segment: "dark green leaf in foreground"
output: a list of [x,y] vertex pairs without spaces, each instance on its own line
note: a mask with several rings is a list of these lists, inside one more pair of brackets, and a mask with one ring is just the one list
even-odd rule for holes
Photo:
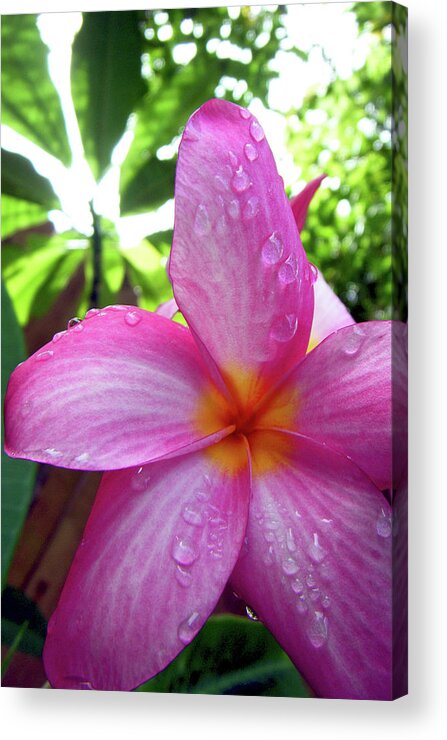
[[24,593],[7,585],[2,595],[2,606],[1,637],[2,645],[12,646],[20,633],[25,623],[27,628],[22,633],[18,649],[23,652],[38,656],[42,654],[47,625],[45,620],[34,603],[27,598]]
[[236,616],[220,615],[210,618],[194,641],[163,671],[155,677],[139,687],[136,691],[174,693],[225,694],[300,697],[311,697],[312,693],[287,656],[266,628],[260,623]]
[[136,11],[124,12],[96,12],[83,14],[83,24],[73,44],[72,70],[71,75],[73,96],[87,158],[97,178],[109,167],[112,151],[125,130],[128,118],[146,91],[146,87],[141,75],[141,56],[143,48],[143,37],[140,27],[140,13]]
[[58,206],[59,203],[49,180],[36,172],[30,160],[22,155],[2,149],[1,156],[1,185],[2,193],[38,204],[44,205],[49,210]]
[[[16,544],[28,510],[32,495],[36,469],[35,464],[27,461],[11,459],[2,451],[2,497],[1,504],[2,526],[1,561],[2,587],[6,581],[7,574]],[[10,375],[17,364],[25,359],[25,350],[22,332],[19,326],[8,294],[2,282],[2,313],[1,317],[2,339],[2,357],[1,361],[2,379],[2,408],[4,401],[7,384]],[[3,451],[3,424],[2,426],[2,449]]]
[[37,15],[2,15],[2,49],[1,53],[2,67],[2,122],[6,124],[66,164],[70,163],[71,155],[59,98],[48,72],[48,49],[41,39],[36,23]]

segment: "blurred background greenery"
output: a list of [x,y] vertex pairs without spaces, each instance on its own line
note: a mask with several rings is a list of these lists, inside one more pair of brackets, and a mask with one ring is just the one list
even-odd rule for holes
[[[191,113],[206,100],[217,95],[246,106],[261,119],[290,197],[323,171],[327,176],[313,201],[302,238],[310,259],[317,265],[356,319],[406,318],[406,170],[407,164],[406,9],[388,2],[352,4],[181,9],[49,15],[11,15],[2,17],[2,330],[4,382],[15,365],[63,327],[72,315],[83,316],[89,307],[117,302],[136,303],[150,310],[173,295],[165,272],[172,236],[176,152],[183,127]],[[2,585],[7,582],[7,574],[32,495],[36,466],[4,458],[3,485]],[[42,626],[36,639],[19,637],[25,620],[32,631],[35,604],[8,587],[3,640],[8,646],[18,639],[41,650]],[[266,654],[277,663],[277,647],[269,644]],[[291,692],[309,691],[299,683]],[[215,640],[215,628],[206,632]]]

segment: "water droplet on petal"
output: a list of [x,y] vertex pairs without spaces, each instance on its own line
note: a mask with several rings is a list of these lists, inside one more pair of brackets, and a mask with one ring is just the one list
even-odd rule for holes
[[249,619],[253,621],[259,621],[259,617],[257,616],[255,612],[250,606],[246,605],[245,607],[246,613]]
[[130,326],[133,327],[137,325],[141,322],[142,318],[142,314],[139,311],[135,310],[131,310],[133,311],[129,311],[125,314],[124,319],[125,323]]
[[100,312],[100,310],[96,308],[91,308],[86,312],[85,317],[87,319],[92,317],[96,315]]
[[248,175],[242,167],[241,165],[236,171],[232,179],[231,184],[232,189],[237,193],[241,193],[246,191],[250,187],[251,183],[250,179]]
[[314,284],[316,281],[318,277],[318,270],[314,264],[310,263],[309,264],[309,268],[310,272],[309,277],[312,284]]
[[57,343],[62,337],[62,336],[66,334],[66,332],[65,330],[57,333],[53,335],[52,341],[53,343]]
[[286,536],[286,540],[287,548],[290,552],[294,552],[296,549],[296,545],[292,528],[291,527],[287,529]]
[[40,362],[49,360],[53,357],[54,353],[54,352],[50,350],[46,350],[46,351],[41,352],[36,355],[36,360]]
[[134,491],[139,492],[144,492],[148,489],[151,477],[150,475],[144,467],[139,467],[134,474],[131,480],[131,487]]
[[229,183],[220,175],[215,175],[215,182],[217,189],[223,192],[227,191],[229,187]]
[[77,676],[67,676],[62,678],[63,688],[68,689],[91,690],[94,688],[92,683],[81,677]]
[[299,597],[299,598],[296,604],[297,611],[301,614],[305,614],[306,613],[308,609],[308,605],[306,597],[305,598],[304,594]]
[[315,580],[312,574],[308,574],[308,575],[306,578],[306,582],[309,587],[314,587],[315,585]]
[[191,572],[185,568],[183,568],[179,565],[177,565],[175,574],[177,582],[183,587],[187,588],[191,586],[193,578]]
[[302,582],[299,578],[297,578],[292,581],[291,586],[291,587],[294,592],[294,593],[298,594],[302,593],[304,586]]
[[262,250],[262,258],[265,263],[270,265],[274,265],[281,259],[284,249],[282,240],[278,232],[273,232],[266,240],[263,245]]
[[75,462],[79,464],[83,464],[87,462],[89,460],[90,456],[87,452],[85,452],[79,455],[75,458]]
[[209,233],[211,228],[211,225],[207,208],[204,204],[199,204],[196,211],[194,223],[194,229],[197,234],[201,236],[205,235]]
[[326,608],[328,608],[329,607],[331,602],[329,597],[328,595],[324,595],[321,602],[323,607]]
[[82,322],[79,323],[73,326],[72,331],[78,333],[83,331],[84,329],[84,323]]
[[199,555],[191,539],[187,537],[180,537],[176,536],[172,548],[172,556],[177,563],[184,566],[190,565],[196,561]]
[[257,150],[255,146],[254,145],[250,143],[246,143],[244,147],[244,153],[248,161],[252,162],[256,160],[257,159],[259,155]]
[[362,338],[366,336],[366,334],[365,330],[363,326],[358,324],[353,326],[353,333]]
[[391,535],[392,529],[392,519],[391,514],[387,512],[383,509],[380,510],[376,523],[376,529],[377,533],[380,537],[387,538]]
[[320,596],[320,592],[319,588],[315,587],[316,588],[311,589],[309,594],[310,598],[312,601],[316,601],[318,600]]
[[309,548],[309,555],[314,562],[319,563],[323,561],[326,555],[325,551],[324,551],[319,542],[318,534],[314,532],[313,536],[313,540]]
[[233,168],[237,168],[239,166],[239,162],[238,158],[235,153],[231,150],[229,150],[228,154],[231,165]]
[[182,514],[183,518],[185,522],[194,526],[200,527],[204,526],[204,517],[202,509],[193,503],[188,503],[184,508]]
[[54,448],[47,448],[43,451],[52,458],[58,458],[62,456],[63,454],[61,451]]
[[274,549],[272,545],[270,545],[267,552],[264,557],[263,561],[266,566],[271,566],[274,562]]
[[297,317],[293,314],[287,314],[274,321],[276,322],[272,325],[271,334],[272,338],[280,342],[286,342],[292,339],[297,331],[298,323]]
[[244,207],[243,216],[244,220],[249,220],[253,218],[258,214],[259,210],[259,200],[257,196],[252,196],[254,197],[249,198],[247,202]]
[[216,223],[216,230],[219,235],[225,234],[227,227],[227,222],[225,216],[226,215],[220,215]]
[[240,208],[239,201],[234,199],[228,203],[228,208],[227,206],[228,213],[232,219],[237,219],[240,215]]
[[244,118],[242,119],[247,120],[251,118],[251,114],[248,110],[244,108],[240,108],[239,111],[241,118]]
[[208,501],[211,495],[209,491],[201,490],[199,490],[195,492],[195,497],[200,501]]
[[280,267],[278,272],[278,276],[281,282],[285,284],[289,284],[293,282],[297,279],[298,269],[298,264],[296,256],[293,254],[288,257],[288,258]]
[[27,400],[25,400],[22,405],[20,410],[21,410],[22,417],[23,416],[28,416],[30,413],[32,409],[32,405],[31,401]]
[[344,339],[343,350],[344,354],[348,356],[352,356],[356,355],[360,348],[363,341],[363,336],[356,333],[352,330]]
[[80,324],[81,323],[81,319],[77,317],[70,318],[67,324],[67,329],[70,329]]
[[250,125],[250,134],[255,141],[259,143],[265,138],[264,132],[260,124],[253,118]]
[[199,629],[200,617],[198,612],[193,612],[188,618],[181,623],[178,629],[178,636],[182,643],[186,645],[190,643],[197,633]]
[[328,621],[322,612],[316,611],[309,626],[307,633],[311,643],[315,648],[319,648],[323,646],[327,640],[328,636]]
[[272,517],[266,518],[265,525],[266,529],[271,530],[277,530],[280,525],[278,520],[277,520]]
[[298,572],[299,568],[296,562],[293,558],[286,558],[282,563],[282,568],[283,572],[287,575],[292,575]]

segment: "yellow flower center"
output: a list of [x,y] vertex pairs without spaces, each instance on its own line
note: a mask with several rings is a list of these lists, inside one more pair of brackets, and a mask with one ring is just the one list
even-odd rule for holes
[[231,399],[226,398],[211,382],[203,394],[196,413],[196,428],[201,436],[206,436],[224,428],[228,428],[229,436],[220,442],[207,448],[207,453],[220,469],[230,474],[237,474],[247,462],[247,445],[249,449],[253,474],[257,475],[272,471],[280,464],[285,463],[290,452],[291,440],[285,435],[280,435],[275,429],[292,429],[298,402],[297,391],[289,388],[269,393],[259,380],[259,375],[234,370],[225,377],[227,385],[231,390]]

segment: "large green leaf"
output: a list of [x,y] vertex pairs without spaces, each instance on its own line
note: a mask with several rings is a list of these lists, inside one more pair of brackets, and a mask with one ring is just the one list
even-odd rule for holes
[[112,150],[124,132],[128,118],[147,89],[141,76],[141,60],[143,37],[140,27],[141,14],[137,11],[121,12],[95,12],[83,14],[83,24],[73,44],[72,69],[71,73],[73,97],[87,158],[96,177],[100,176],[110,164]]
[[175,160],[162,161],[154,157],[148,160],[124,189],[121,194],[120,203],[121,213],[124,214],[141,211],[147,211],[158,207],[174,196]]
[[29,159],[19,154],[2,149],[1,164],[1,185],[2,193],[38,204],[43,205],[49,210],[58,206],[58,200],[55,194],[52,186],[49,180],[36,172],[34,167]]
[[[138,109],[134,138],[127,157],[122,165],[120,187],[123,213],[141,209],[152,210],[157,204],[157,195],[151,187],[143,196],[139,190],[151,176],[157,151],[161,146],[169,144],[181,131],[192,112],[208,99],[218,94],[246,105],[254,96],[266,101],[269,80],[277,74],[269,65],[281,43],[276,31],[282,27],[285,11],[272,13],[269,9],[253,11],[245,6],[238,19],[231,21],[227,8],[170,9],[166,11],[169,18],[170,38],[162,42],[158,22],[149,11],[147,15],[147,32],[148,41],[144,60],[149,92]],[[195,47],[194,57],[185,65],[176,60],[176,52],[186,43]],[[231,90],[231,82],[234,86],[238,80],[246,85],[244,96]],[[189,37],[183,26],[184,18],[190,18],[195,31]],[[229,30],[232,49],[224,51],[219,45],[219,39],[227,39]],[[236,47],[243,53],[239,60],[234,54]],[[224,91],[221,84],[223,80],[230,84]],[[263,42],[260,46],[256,40],[263,36]]]
[[42,41],[36,25],[37,15],[3,15],[2,20],[2,121],[66,164],[70,163],[71,155],[59,98],[49,75],[47,60],[49,51]]
[[63,289],[78,265],[85,255],[85,240],[70,240],[67,235],[58,235],[51,237],[36,235],[30,237],[26,246],[8,245],[4,246],[2,263],[4,280],[14,305],[15,311],[20,325],[26,325],[30,317],[42,315],[46,312],[59,293]]
[[[1,503],[2,521],[1,562],[2,589],[6,580],[7,574],[16,544],[28,510],[32,495],[36,468],[35,464],[27,461],[11,459],[2,451],[2,499]],[[10,374],[17,364],[25,359],[25,348],[22,333],[18,324],[10,299],[2,281],[2,313],[1,317],[2,337],[2,357],[1,361],[2,375],[2,408],[5,396],[7,384]],[[3,423],[2,425],[2,449],[3,451]]]
[[[120,191],[122,196],[121,205],[122,214],[141,208],[141,199],[138,195],[138,186],[144,182],[145,176],[152,180],[151,171],[157,161],[155,154],[158,148],[171,142],[185,124],[192,112],[213,95],[215,87],[221,75],[222,62],[214,57],[207,58],[201,57],[193,64],[175,69],[164,79],[160,76],[160,81],[153,85],[151,94],[146,97],[143,104],[137,113],[137,122],[133,143],[121,169]],[[153,197],[154,201],[148,199],[145,205],[147,211],[161,204],[156,192],[150,185],[148,196]],[[174,166],[173,162],[159,162],[158,166],[161,170]],[[173,197],[173,191],[167,197]]]
[[2,240],[4,240],[20,231],[31,228],[38,225],[46,223],[48,219],[48,213],[47,209],[37,204],[24,200],[12,197],[2,193],[1,202],[1,234]]
[[165,263],[167,258],[162,258],[159,251],[146,240],[137,246],[127,249],[122,249],[122,254],[126,263],[127,271],[132,285],[138,298],[138,305],[148,310],[154,310],[160,303],[172,298],[172,289],[167,276]]
[[23,625],[26,624],[26,630],[21,638],[19,647],[20,651],[39,656],[42,654],[47,626],[46,621],[34,603],[20,590],[7,586],[2,593],[1,644],[11,646],[17,638]]
[[294,697],[311,697],[312,692],[273,637],[263,625],[240,617],[225,615],[211,617],[194,641],[162,672],[136,690],[145,692],[252,695]]

